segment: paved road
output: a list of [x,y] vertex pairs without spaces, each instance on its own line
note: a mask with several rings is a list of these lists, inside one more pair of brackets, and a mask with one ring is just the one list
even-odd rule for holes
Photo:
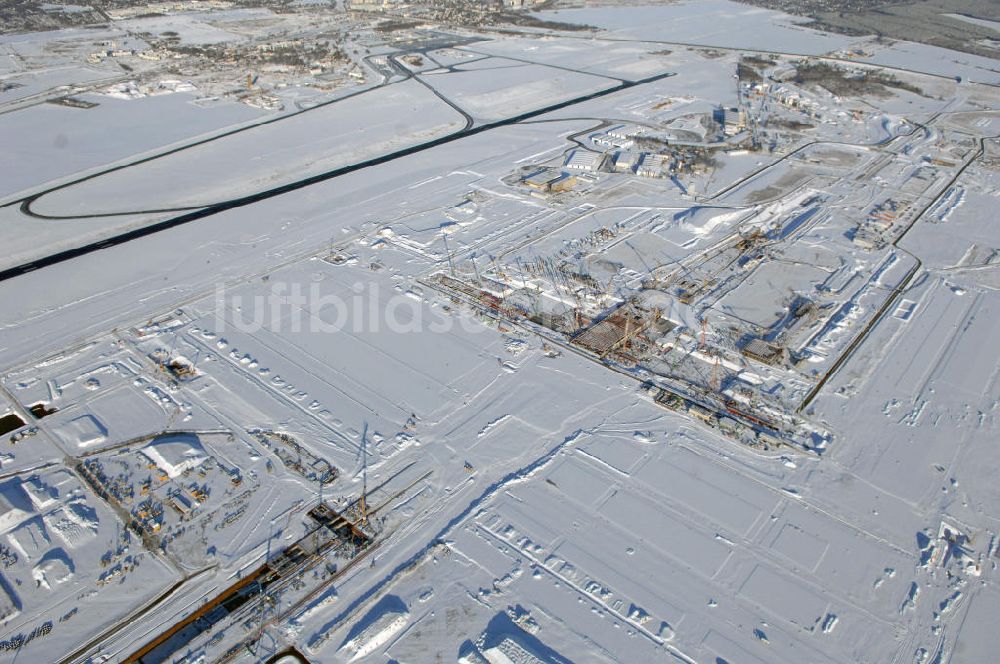
[[[364,169],[383,164],[442,145],[507,126],[514,125],[528,119],[637,86],[655,82],[674,75],[673,73],[665,73],[634,81],[626,81],[597,92],[584,95],[508,118],[461,129],[453,133],[417,145],[348,165],[249,195],[220,202],[142,227],[134,229],[91,243],[58,252],[0,271],[0,282],[32,271],[60,263],[107,248],[125,243],[224,212],[288,193]],[[21,202],[23,212],[30,215],[30,202],[40,194]]]

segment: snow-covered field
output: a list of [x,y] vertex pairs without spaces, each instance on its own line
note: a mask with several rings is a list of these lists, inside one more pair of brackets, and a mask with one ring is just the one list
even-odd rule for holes
[[[40,197],[33,202],[32,211],[41,215],[67,217],[203,206],[239,197],[436,138],[462,127],[461,117],[416,82],[409,81],[366,92],[281,121],[260,126],[126,169],[103,175]],[[161,186],[169,180],[170,188]]]
[[797,25],[800,20],[781,13],[740,4],[726,0],[685,0],[675,3],[629,7],[597,7],[539,12],[538,16],[551,20],[595,26],[614,37],[660,42],[783,52],[806,55],[817,55],[842,48],[852,41],[851,37],[817,32]]
[[[964,80],[897,73],[921,92],[890,88],[871,100],[796,81],[797,56],[751,57],[759,79],[736,78],[742,48],[820,55],[850,47],[852,38],[814,33],[783,14],[712,0],[652,6],[547,11],[542,16],[600,26],[596,35],[531,30],[450,40],[443,28],[415,28],[373,49],[412,61],[401,71],[382,61],[390,83],[287,118],[184,92],[124,101],[87,93],[92,109],[0,99],[0,139],[5,138],[4,268],[105,239],[107,246],[0,280],[0,659],[13,661],[484,662],[932,663],[987,661],[1000,645],[991,624],[1000,604],[997,580],[1000,368],[991,349],[1000,332],[1000,237],[993,214],[1000,189],[999,92],[981,83],[992,65],[951,53],[927,67],[932,52],[899,43],[868,59]],[[370,159],[372,165],[136,238],[117,235],[173,216],[169,208],[202,208]],[[249,25],[269,12],[185,13],[187,41],[254,39]],[[383,156],[461,131],[467,120],[493,122],[669,71],[671,76],[591,98],[523,122],[487,127],[400,156]],[[48,49],[46,36],[0,39],[0,53]],[[146,157],[154,157],[23,201],[24,194]],[[252,128],[188,147],[191,142],[244,126]],[[32,75],[13,65],[0,82]],[[862,75],[839,56],[822,61]],[[167,17],[128,22],[168,28]]]
[[663,48],[653,44],[633,44],[609,41],[603,44],[603,48],[596,49],[587,41],[566,38],[541,40],[512,37],[493,41],[478,43],[462,48],[463,51],[479,54],[486,53],[496,56],[512,58],[555,66],[564,67],[595,74],[629,80],[641,79],[672,70],[668,55]]
[[[50,182],[122,160],[128,160],[151,150],[157,150],[260,117],[261,113],[244,105],[228,104],[204,108],[194,105],[189,94],[175,94],[126,101],[94,95],[81,98],[100,104],[93,108],[81,109],[51,104],[25,109],[0,116],[0,139],[5,147],[5,157],[22,167],[8,173],[2,183],[1,200]],[[171,117],[173,122],[156,122],[162,117]],[[37,131],[41,123],[45,131]]]
[[600,76],[562,70],[500,58],[493,58],[485,61],[478,61],[469,67],[457,71],[428,75],[425,80],[456,103],[464,110],[478,120],[487,121],[516,116],[528,111],[553,105],[563,101],[616,86],[617,82]]

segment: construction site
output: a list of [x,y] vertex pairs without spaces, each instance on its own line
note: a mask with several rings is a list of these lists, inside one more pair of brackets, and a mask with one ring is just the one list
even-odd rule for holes
[[220,661],[235,660],[246,654],[256,655],[260,637],[266,623],[277,621],[305,605],[335,582],[340,575],[358,564],[378,547],[382,528],[377,518],[380,512],[420,482],[427,479],[429,472],[399,489],[397,484],[384,483],[364,492],[338,512],[325,502],[316,503],[306,511],[308,531],[294,543],[275,552],[268,551],[262,564],[251,571],[241,573],[237,581],[125,659],[126,664],[154,664],[172,660],[175,654],[190,648],[200,639],[212,639],[218,647],[223,639],[236,642],[224,649]]
[[[64,30],[5,35],[0,42],[0,140],[14,165],[0,182],[6,249],[0,263],[0,612],[0,660],[17,662],[167,664],[591,663],[839,664],[843,662],[976,663],[995,660],[998,556],[1000,370],[988,356],[1000,328],[1000,247],[994,213],[1000,187],[1000,71],[989,58],[908,42],[824,32],[786,14],[728,0],[666,2],[285,2],[263,7],[183,0],[78,10],[72,6],[39,9]],[[947,17],[988,33],[988,17]]]
[[[467,267],[454,261],[453,271],[436,275],[433,282],[462,301],[481,308],[507,323],[527,327],[553,342],[573,348],[614,369],[634,376],[658,404],[683,412],[741,442],[765,451],[774,451],[784,445],[819,453],[826,434],[795,414],[794,396],[803,392],[808,380],[797,373],[782,341],[806,313],[809,307],[797,301],[787,319],[768,327],[742,325],[711,306],[753,272],[765,259],[766,247],[776,243],[776,236],[755,225],[683,260],[649,269],[642,255],[636,265],[619,263],[623,251],[635,248],[634,241],[671,224],[659,215],[637,214],[615,225],[595,228],[580,238],[563,231],[559,241],[546,237],[540,245],[562,244],[566,247],[554,255],[539,256],[526,246],[509,262]],[[620,266],[613,273],[606,270],[612,263]]]

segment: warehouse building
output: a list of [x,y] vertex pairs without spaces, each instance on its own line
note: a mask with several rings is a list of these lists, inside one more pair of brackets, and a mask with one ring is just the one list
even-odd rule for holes
[[664,168],[664,162],[665,158],[662,155],[650,153],[644,153],[641,158],[636,169],[636,173],[641,176],[646,177],[658,178],[666,175]]
[[627,150],[621,150],[615,155],[613,165],[614,170],[618,172],[634,172],[641,158],[641,153]]
[[613,138],[620,139],[632,139],[647,132],[646,128],[638,125],[629,124],[611,128],[606,131],[607,135]]
[[581,149],[577,149],[568,157],[565,163],[565,167],[569,169],[594,172],[598,170],[603,162],[605,155],[600,153],[589,152]]

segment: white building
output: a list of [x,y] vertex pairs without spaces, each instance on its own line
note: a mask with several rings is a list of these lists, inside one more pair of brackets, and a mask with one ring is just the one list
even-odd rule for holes
[[602,163],[605,155],[603,154],[585,151],[586,150],[576,149],[565,162],[565,167],[569,169],[588,171],[592,172],[598,170]]
[[483,654],[490,664],[544,664],[543,660],[536,655],[525,648],[522,644],[510,637],[504,637],[499,643],[484,650]]
[[609,134],[599,133],[591,136],[591,141],[595,144],[607,148],[628,148],[635,144],[632,139],[611,137]]
[[637,174],[644,177],[652,177],[656,178],[665,176],[664,165],[664,156],[652,153],[644,153],[636,169]]
[[604,134],[596,134],[591,137],[592,142],[603,147],[608,148],[614,146],[613,139]]
[[[29,517],[30,513],[23,510],[17,507],[0,492],[0,533],[8,532]],[[12,482],[7,485],[7,490],[14,491],[20,491],[20,486]]]
[[196,436],[187,434],[168,434],[158,438],[142,449],[141,453],[171,478],[176,478],[188,470],[196,468],[209,459]]
[[615,156],[613,164],[614,170],[618,172],[634,172],[641,158],[641,154],[633,151],[623,150],[618,152]]
[[646,128],[638,125],[628,124],[608,129],[606,133],[612,138],[623,139],[632,139],[647,132]]
[[744,111],[728,108],[722,110],[722,122],[725,135],[733,135],[746,128],[746,116]]

